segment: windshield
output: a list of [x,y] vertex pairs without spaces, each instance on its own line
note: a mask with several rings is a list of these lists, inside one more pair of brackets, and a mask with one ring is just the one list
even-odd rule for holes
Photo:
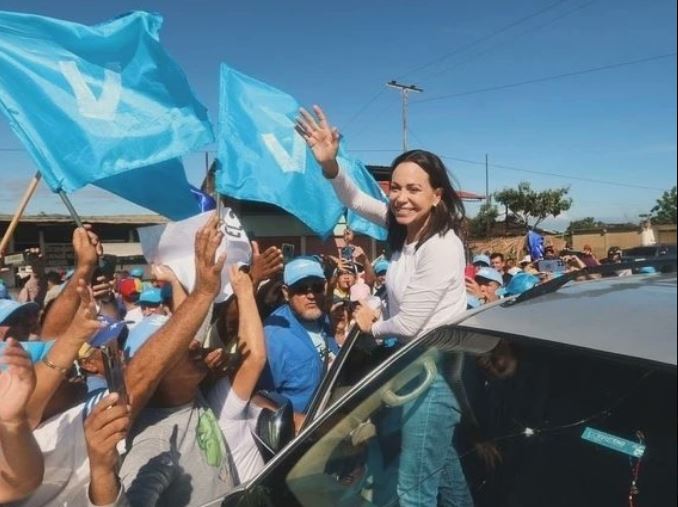
[[385,369],[369,376],[356,394],[338,404],[310,438],[314,443],[286,476],[290,505],[418,505],[416,497],[424,491],[435,491],[442,505],[514,506],[535,505],[622,505],[631,488],[641,489],[647,505],[667,504],[675,498],[676,454],[676,370],[667,371],[577,349],[568,349],[508,336],[493,336],[452,328],[438,331],[399,354]]

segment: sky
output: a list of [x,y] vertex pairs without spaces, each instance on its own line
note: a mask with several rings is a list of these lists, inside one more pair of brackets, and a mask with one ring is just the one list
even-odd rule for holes
[[[427,149],[442,156],[462,190],[485,194],[485,155],[489,163],[489,188],[491,193],[527,180],[537,189],[568,186],[573,208],[547,226],[564,230],[570,220],[591,216],[607,222],[638,221],[638,215],[649,211],[663,192],[676,184],[676,0],[513,0],[350,0],[326,3],[306,0],[146,1],[0,0],[0,10],[27,12],[89,24],[99,23],[131,10],[154,11],[165,17],[160,41],[185,71],[198,99],[208,108],[212,123],[216,126],[218,105],[218,74],[220,61],[289,93],[305,105],[320,104],[343,134],[350,150],[367,164],[387,165],[402,150],[401,95],[384,84],[393,79],[420,87],[424,92],[410,95],[408,147]],[[0,213],[13,213],[36,168],[3,117],[0,123]],[[80,214],[141,213],[145,211],[101,190],[86,187],[71,196]],[[66,213],[61,201],[41,184],[26,213]],[[204,151],[184,157],[188,179],[199,185],[205,170]],[[468,204],[467,212],[474,216],[479,205]],[[216,145],[204,147],[211,161]]]

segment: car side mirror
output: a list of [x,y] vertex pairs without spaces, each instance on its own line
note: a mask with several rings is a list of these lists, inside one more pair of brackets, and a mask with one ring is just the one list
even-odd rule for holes
[[275,392],[261,391],[253,396],[252,402],[262,409],[257,419],[254,437],[265,462],[269,460],[295,437],[295,429],[292,404],[289,399]]

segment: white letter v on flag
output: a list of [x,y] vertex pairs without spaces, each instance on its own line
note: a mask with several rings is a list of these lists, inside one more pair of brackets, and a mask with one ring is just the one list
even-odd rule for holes
[[304,140],[296,133],[293,136],[293,146],[291,156],[283,147],[276,136],[272,133],[260,134],[267,148],[278,164],[283,172],[295,172],[304,173],[306,168],[306,148]]
[[105,69],[104,74],[104,78],[99,99],[95,98],[93,93],[87,84],[82,74],[74,61],[59,61],[59,66],[63,75],[70,85],[74,93],[78,106],[78,110],[84,117],[103,120],[112,120],[115,116],[120,99],[121,93],[121,78],[120,74],[109,69]]

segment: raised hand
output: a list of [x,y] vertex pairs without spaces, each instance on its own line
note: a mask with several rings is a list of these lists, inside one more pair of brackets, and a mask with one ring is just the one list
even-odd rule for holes
[[91,226],[85,223],[84,227],[75,229],[73,235],[73,246],[77,261],[79,267],[95,268],[98,263],[98,259],[103,253],[103,248],[97,235],[91,231]]
[[26,407],[36,384],[35,372],[30,358],[26,352],[16,340],[10,338],[3,342],[5,346],[4,350],[0,357],[0,423],[15,423],[27,419]]
[[77,279],[77,292],[80,299],[79,306],[70,324],[64,334],[64,336],[68,341],[85,343],[100,329],[101,325],[97,318],[97,310],[92,290],[86,283],[83,278]]
[[336,158],[339,146],[340,136],[337,129],[330,126],[324,113],[321,108],[317,106],[312,106],[317,119],[303,108],[300,109],[295,128],[305,141],[313,153],[316,160],[322,167],[327,176],[333,176],[333,174],[328,175],[326,169],[330,165],[336,163]]
[[259,247],[257,241],[252,241],[252,261],[250,269],[250,275],[255,285],[257,285],[262,281],[270,278],[283,270],[283,256],[282,251],[278,247],[272,246],[265,250],[262,255],[259,251]]
[[151,269],[152,277],[159,281],[167,282],[168,283],[172,283],[177,280],[176,275],[172,269],[166,265],[152,264]]
[[130,407],[118,404],[119,394],[111,393],[98,403],[84,423],[84,430],[90,466],[90,485],[89,494],[91,502],[96,505],[112,504],[117,496],[120,486],[116,475],[119,458],[117,443],[125,438],[130,425]]
[[248,294],[253,295],[253,282],[249,275],[241,270],[235,265],[231,265],[229,269],[229,278],[234,293],[238,299],[240,299]]
[[96,278],[92,287],[92,295],[96,301],[97,300],[104,302],[108,302],[113,299],[113,295],[114,281],[107,281],[106,276],[100,276]]
[[216,258],[216,252],[223,239],[223,234],[219,229],[219,216],[215,211],[210,217],[203,227],[197,231],[195,241],[195,249],[196,279],[194,291],[214,298],[219,292],[221,285],[221,273],[226,260],[226,255],[225,253]]

